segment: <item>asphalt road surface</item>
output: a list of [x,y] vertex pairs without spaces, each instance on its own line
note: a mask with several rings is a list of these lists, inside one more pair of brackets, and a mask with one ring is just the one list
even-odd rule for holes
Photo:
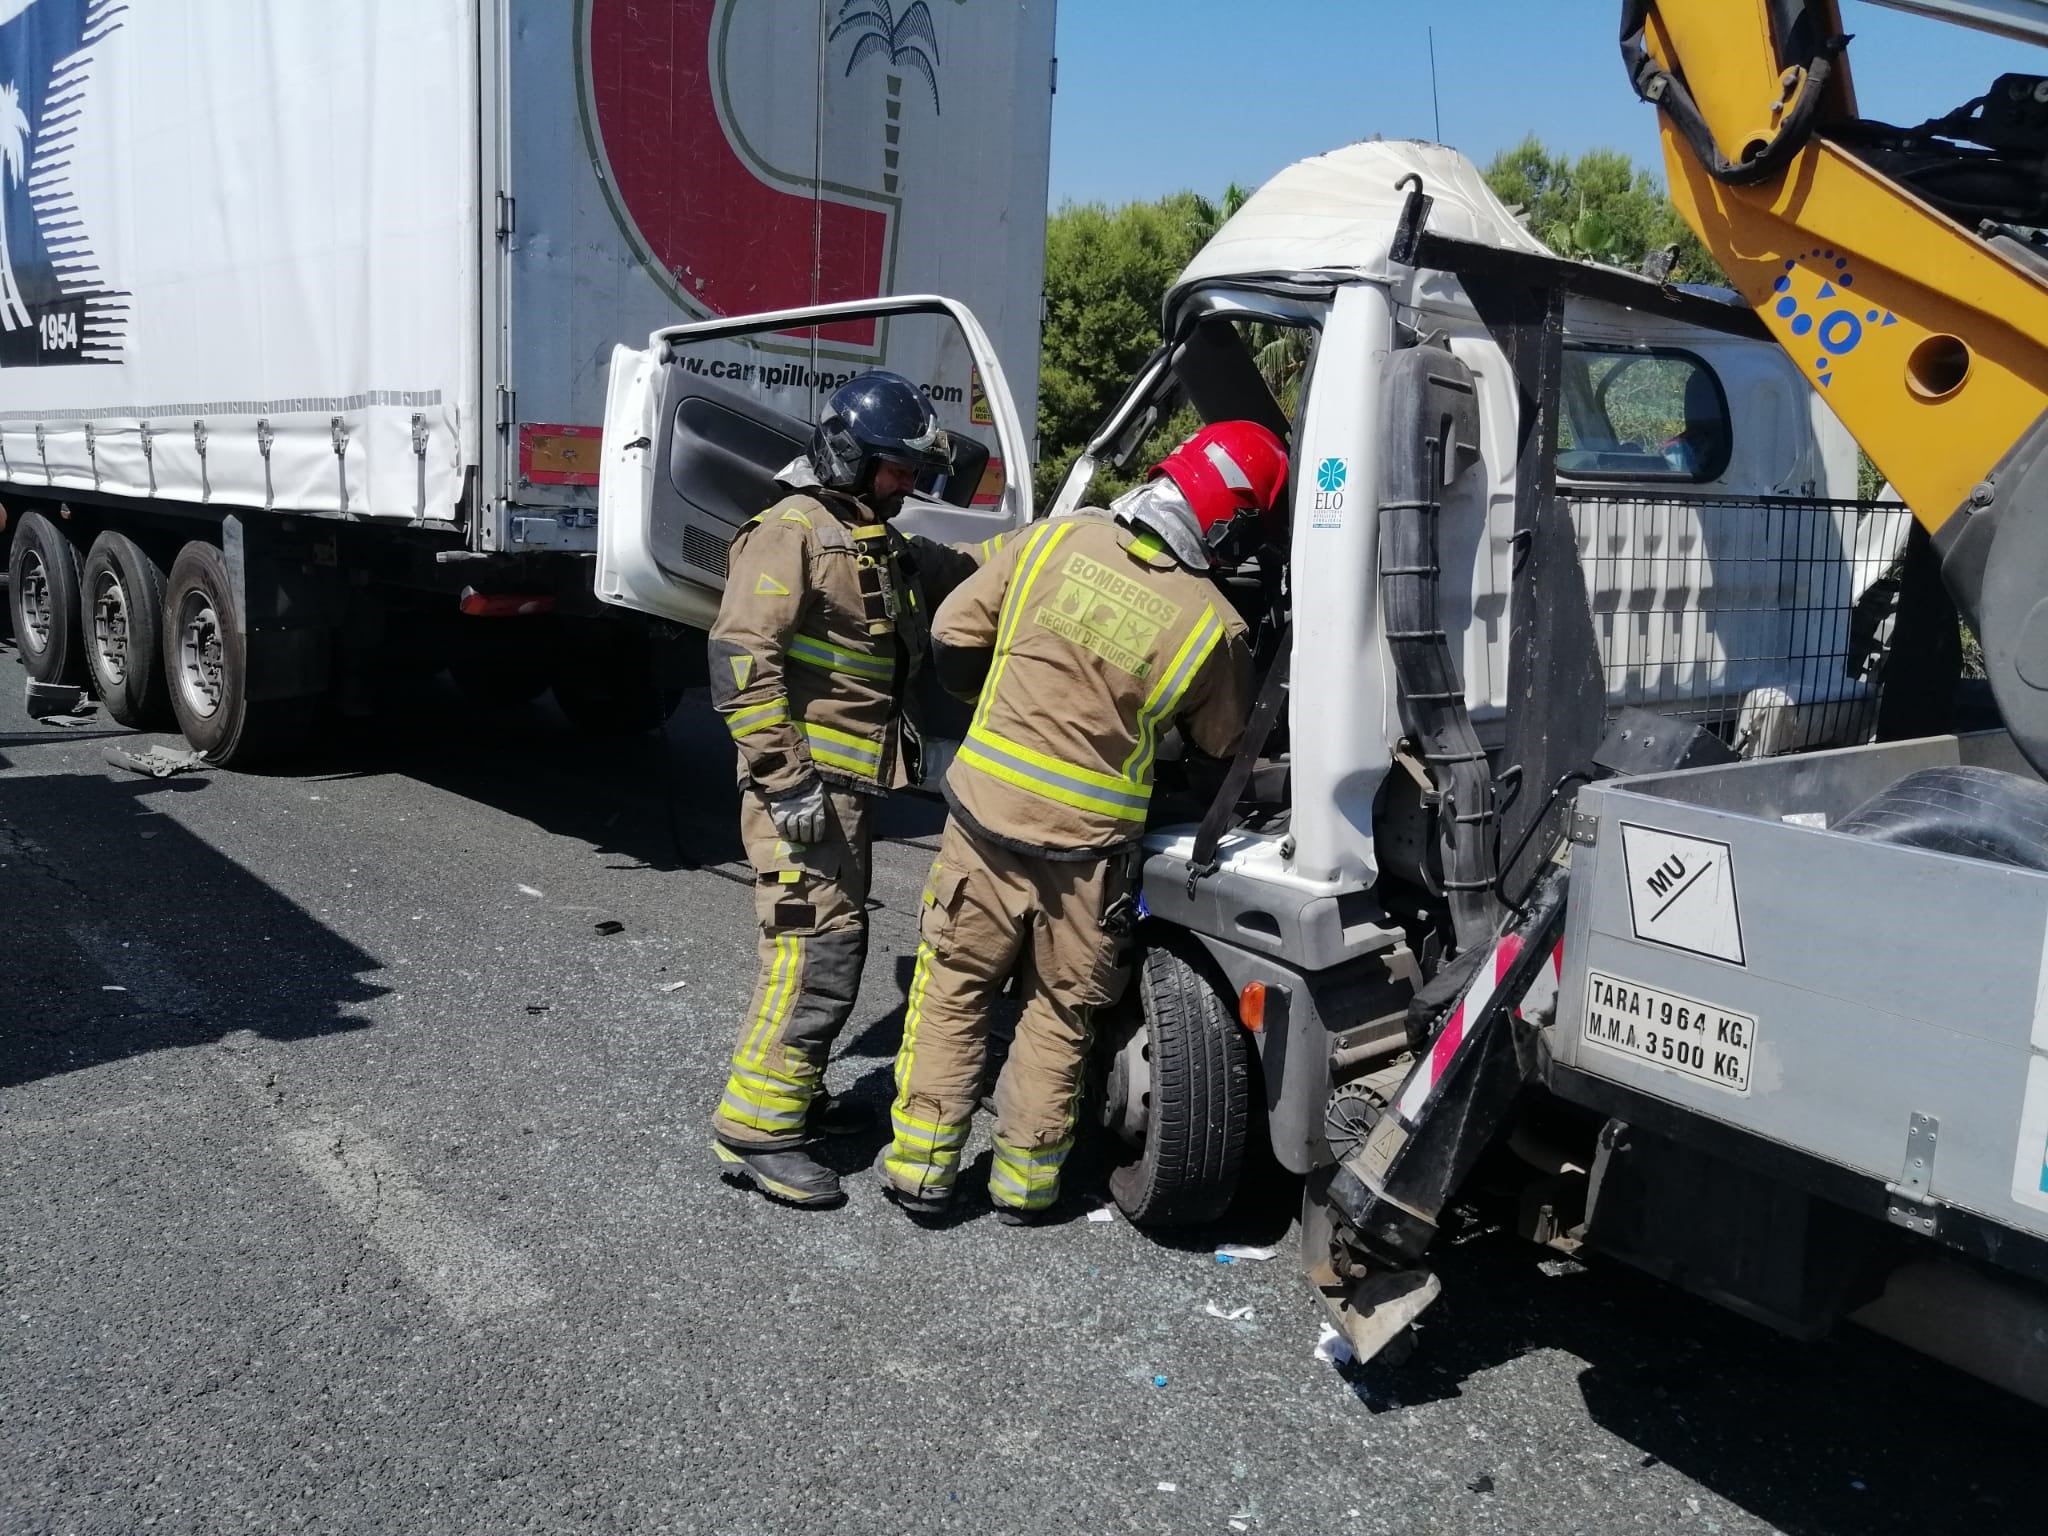
[[[918,1230],[879,1197],[870,1142],[844,1150],[852,1201],[837,1213],[790,1213],[720,1183],[705,1138],[752,962],[750,895],[735,836],[729,752],[701,702],[685,704],[666,742],[586,743],[544,708],[488,719],[428,686],[378,726],[351,726],[291,773],[143,779],[102,763],[112,728],[29,723],[12,661],[0,660],[0,1532],[524,1532],[1792,1532],[2043,1531],[2042,1413],[1867,1337],[1797,1346],[1608,1263],[1564,1267],[1480,1223],[1439,1255],[1447,1293],[1402,1367],[1341,1370],[1315,1360],[1316,1307],[1295,1273],[1291,1191],[1279,1186],[1223,1227],[1167,1244],[1085,1213],[1101,1204],[1099,1164],[1080,1158],[1067,1220],[1039,1230],[1003,1228],[980,1206],[947,1231]],[[918,802],[891,807],[877,861],[874,961],[832,1084],[881,1106],[898,1031],[914,904],[939,821]],[[1279,1241],[1275,1262],[1217,1264],[1221,1240]]]

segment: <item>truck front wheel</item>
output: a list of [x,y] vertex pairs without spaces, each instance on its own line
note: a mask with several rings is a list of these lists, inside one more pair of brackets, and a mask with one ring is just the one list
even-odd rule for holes
[[86,659],[96,692],[113,720],[132,729],[156,729],[170,721],[170,705],[162,660],[164,572],[145,550],[120,532],[102,532],[87,555],[82,574]]
[[1112,1053],[1105,1102],[1104,1122],[1122,1147],[1122,1162],[1111,1172],[1110,1189],[1119,1207],[1136,1225],[1158,1227],[1199,1225],[1220,1218],[1236,1193],[1252,1116],[1248,1046],[1226,998],[1188,941],[1177,939],[1145,948],[1138,970],[1138,1007]]
[[81,629],[80,576],[76,551],[53,522],[37,511],[22,516],[15,532],[9,564],[11,617],[22,660],[31,679],[38,682],[76,685],[86,682],[87,672]]
[[226,560],[219,547],[195,541],[185,545],[172,565],[164,596],[163,654],[173,712],[186,739],[210,764],[236,766],[288,751],[302,739],[316,702],[308,697],[253,702],[250,697],[249,637],[244,627]]

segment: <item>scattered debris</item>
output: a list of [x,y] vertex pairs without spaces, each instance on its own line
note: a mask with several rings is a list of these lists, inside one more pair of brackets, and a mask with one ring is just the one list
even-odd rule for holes
[[1097,1223],[1106,1223],[1114,1221],[1115,1215],[1113,1207],[1106,1205],[1089,1210],[1086,1217],[1087,1221]]
[[1338,1365],[1350,1364],[1354,1358],[1352,1346],[1339,1330],[1327,1322],[1321,1325],[1318,1341],[1314,1350],[1314,1359],[1324,1363]]
[[521,883],[515,887],[522,894],[534,899],[544,899],[544,893],[535,887]]
[[623,932],[626,926],[622,921],[607,919],[598,922],[594,926],[597,933],[602,936],[611,936]]
[[1227,1311],[1212,1301],[1205,1304],[1204,1312],[1206,1316],[1232,1322],[1253,1320],[1255,1310],[1251,1305],[1240,1306]]
[[1230,1243],[1217,1248],[1215,1255],[1216,1262],[1225,1264],[1245,1261],[1258,1262],[1269,1261],[1276,1257],[1277,1248]]
[[1481,1474],[1466,1484],[1469,1491],[1479,1494],[1486,1494],[1494,1491],[1495,1484],[1491,1476],[1487,1474]]
[[97,714],[98,704],[87,697],[83,686],[38,681],[30,679],[25,681],[25,710],[30,718],[48,724],[63,726],[74,726],[86,723]]
[[109,744],[102,750],[102,758],[108,765],[146,776],[162,779],[208,767],[200,753],[157,745],[141,753]]
[[1539,1260],[1537,1265],[1538,1271],[1547,1277],[1557,1277],[1585,1272],[1585,1265],[1571,1258],[1560,1257]]

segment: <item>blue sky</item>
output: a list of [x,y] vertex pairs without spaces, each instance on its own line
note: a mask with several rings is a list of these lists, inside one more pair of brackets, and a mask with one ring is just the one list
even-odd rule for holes
[[[1214,196],[1233,180],[1251,188],[1294,160],[1364,137],[1433,137],[1427,28],[1434,26],[1443,138],[1481,162],[1533,131],[1556,149],[1619,148],[1662,176],[1654,110],[1636,101],[1624,75],[1617,48],[1619,0],[1143,0],[1061,0],[1058,20],[1059,88],[1053,114],[1051,202],[1151,198],[1186,186]],[[1863,114],[1914,123],[1972,98],[2003,70],[2048,74],[2048,52],[1849,0],[1843,10]]]

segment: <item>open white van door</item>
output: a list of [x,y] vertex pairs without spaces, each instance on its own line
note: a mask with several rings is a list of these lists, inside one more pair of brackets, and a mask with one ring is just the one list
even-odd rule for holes
[[[603,601],[703,629],[716,617],[730,543],[748,521],[778,498],[773,476],[807,450],[817,413],[838,385],[861,372],[913,354],[924,377],[915,377],[955,442],[954,469],[908,498],[897,525],[947,543],[979,542],[1031,519],[1030,445],[988,335],[966,306],[940,296],[905,296],[803,308],[663,328],[642,349],[616,348],[611,365],[601,459],[596,594]],[[902,334],[911,327],[928,331],[913,344]]]

